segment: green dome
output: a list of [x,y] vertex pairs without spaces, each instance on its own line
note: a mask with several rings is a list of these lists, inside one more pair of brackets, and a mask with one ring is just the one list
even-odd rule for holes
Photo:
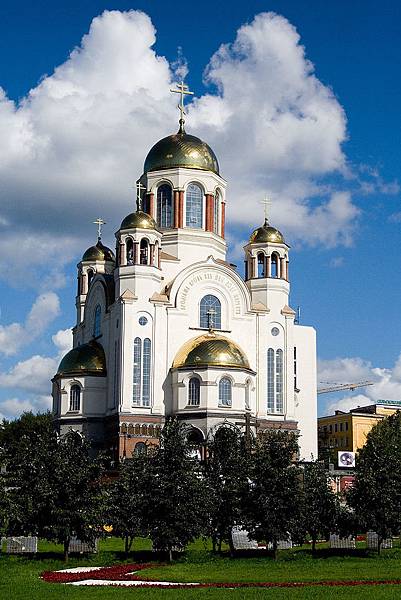
[[136,228],[143,229],[158,229],[155,220],[148,214],[142,211],[137,211],[127,215],[121,223],[120,230],[132,229]]
[[211,148],[204,141],[183,131],[164,138],[159,141],[152,147],[147,156],[144,165],[144,172],[181,167],[211,171],[219,175],[219,166],[216,156]]
[[58,368],[57,375],[97,375],[106,376],[106,363],[105,354],[102,346],[97,341],[90,341],[90,342],[76,347],[69,351],[62,359]]
[[265,243],[269,242],[276,243],[285,243],[284,237],[280,231],[274,227],[270,226],[266,219],[264,225],[254,230],[250,237],[250,243]]
[[244,352],[237,344],[225,337],[212,332],[207,334],[191,339],[182,346],[175,358],[173,364],[173,368],[188,367],[205,367],[209,366],[231,368],[250,369],[249,363]]
[[87,249],[82,258],[82,261],[115,261],[115,256],[111,249],[103,245],[99,238],[97,244]]

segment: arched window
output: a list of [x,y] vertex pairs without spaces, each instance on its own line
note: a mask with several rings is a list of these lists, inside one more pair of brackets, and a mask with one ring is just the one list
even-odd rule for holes
[[172,227],[172,217],[173,213],[172,206],[172,189],[168,184],[164,184],[159,186],[157,192],[157,222],[160,227],[167,228]]
[[87,272],[88,282],[88,290],[90,286],[94,276],[94,271],[91,269],[90,268]]
[[194,377],[193,377],[189,380],[188,393],[188,405],[191,406],[199,406],[200,402],[200,382],[198,378]]
[[147,425],[143,424],[141,427],[141,435],[143,436],[147,436],[148,434],[148,429]]
[[81,389],[79,385],[72,385],[70,389],[70,398],[69,411],[80,411],[80,403]]
[[95,309],[94,320],[93,333],[94,337],[97,337],[101,335],[101,308],[99,304],[98,304]]
[[127,238],[126,245],[126,259],[127,265],[133,265],[134,263],[134,250],[133,241],[131,238]]
[[257,256],[258,270],[258,278],[263,278],[266,276],[265,273],[265,256],[263,253],[259,253]]
[[279,256],[275,253],[274,252],[271,256],[271,277],[278,278],[279,276]]
[[279,349],[275,351],[271,348],[269,348],[267,354],[267,410],[271,413],[283,413],[284,407],[283,395],[284,375],[283,350]]
[[134,455],[138,456],[139,455],[146,454],[146,444],[143,442],[137,442],[134,449]]
[[143,341],[138,336],[134,341],[133,370],[133,406],[150,406],[151,376],[151,340],[146,337]]
[[221,301],[215,296],[210,294],[205,296],[201,299],[200,306],[200,318],[199,320],[201,328],[206,328],[221,329]]
[[140,425],[141,424],[135,424],[135,426],[134,431],[136,436],[139,436],[141,432]]
[[219,383],[219,405],[223,406],[232,407],[232,385],[231,380],[227,377],[223,377]]
[[140,264],[143,265],[147,265],[149,261],[148,262],[149,250],[149,244],[147,239],[142,239],[140,243]]
[[214,233],[218,234],[219,236],[220,230],[219,224],[220,214],[220,208],[221,196],[219,192],[220,191],[217,191],[215,196],[214,203],[214,216],[213,227]]
[[187,187],[186,196],[186,226],[193,228],[202,228],[203,204],[203,192],[199,185],[192,183]]

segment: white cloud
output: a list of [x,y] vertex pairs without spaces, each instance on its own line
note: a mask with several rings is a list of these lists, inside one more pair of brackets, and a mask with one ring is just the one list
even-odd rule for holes
[[7,325],[0,325],[0,352],[8,356],[15,354],[23,347],[29,344],[43,333],[51,322],[60,314],[59,297],[53,292],[47,292],[37,297],[29,313],[24,324],[20,323],[14,323]]
[[56,372],[61,358],[72,348],[72,329],[60,330],[51,337],[57,351],[56,355],[51,357],[36,355],[19,362],[6,372],[0,374],[0,388],[23,392],[25,396],[23,400],[17,397],[0,401],[0,417],[13,418],[19,416],[23,411],[30,410],[36,412],[46,410],[51,407],[51,380]]
[[[47,76],[16,106],[1,91],[0,104],[1,167],[2,189],[0,224],[9,223],[14,233],[5,235],[0,245],[8,254],[8,277],[23,281],[24,268],[45,264],[58,286],[65,283],[59,267],[91,243],[93,217],[100,214],[107,220],[109,237],[133,206],[132,182],[141,174],[144,157],[154,142],[175,130],[177,123],[176,98],[169,91],[173,78],[184,74],[187,68],[185,59],[179,51],[177,61],[170,64],[153,50],[155,30],[148,16],[141,11],[106,11],[93,20],[88,33],[66,61]],[[217,152],[230,187],[227,218],[252,227],[262,211],[258,202],[268,191],[273,198],[272,218],[293,243],[298,237],[307,243],[349,244],[357,211],[348,192],[338,192],[321,184],[321,178],[328,174],[344,171],[346,162],[341,146],[346,137],[346,120],[344,112],[332,91],[318,80],[294,27],[284,18],[272,13],[264,13],[239,29],[234,43],[222,46],[212,58],[207,69],[206,81],[216,87],[217,92],[199,97],[189,107],[188,130],[205,138]],[[41,273],[33,282],[46,281]],[[48,260],[34,262],[34,258],[46,256]]]
[[354,394],[351,392],[340,398],[335,399],[327,403],[326,413],[331,414],[336,410],[347,410],[361,406],[372,404],[380,400],[401,400],[401,353],[392,369],[378,367],[374,367],[371,363],[360,358],[340,358],[329,360],[318,360],[318,377],[320,382],[351,383],[366,381],[372,381],[374,385],[361,388]]

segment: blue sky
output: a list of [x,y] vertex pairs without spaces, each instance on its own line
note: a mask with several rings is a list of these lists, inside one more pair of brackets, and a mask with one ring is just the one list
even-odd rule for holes
[[[74,322],[75,266],[84,250],[96,238],[92,219],[102,213],[107,217],[106,240],[113,246],[113,233],[130,207],[130,184],[140,175],[141,161],[154,141],[175,129],[174,102],[168,98],[169,79],[174,81],[177,57],[188,64],[188,82],[200,101],[189,112],[187,125],[213,145],[225,171],[231,196],[228,212],[232,259],[241,265],[241,244],[262,218],[257,195],[268,190],[273,196],[272,220],[282,229],[291,245],[292,306],[302,306],[302,322],[317,327],[322,380],[341,381],[375,380],[376,385],[359,393],[320,397],[320,412],[386,398],[401,399],[401,333],[399,309],[401,305],[401,207],[400,203],[401,89],[401,4],[396,1],[305,1],[214,3],[206,1],[196,7],[174,2],[59,2],[13,3],[3,0],[0,10],[0,85],[5,93],[0,108],[0,157],[6,166],[0,172],[0,218],[2,258],[0,352],[0,415],[13,416],[25,408],[44,408],[49,392],[46,382],[61,353],[69,346],[67,330]],[[242,151],[237,138],[247,118],[256,120],[263,110],[298,116],[305,109],[318,124],[300,133],[304,140],[295,139],[290,124],[279,132],[277,149],[284,137],[290,152],[275,160],[275,147],[266,128],[266,157],[257,126],[249,127],[242,175],[231,161],[230,148]],[[205,70],[221,44],[232,44],[244,24],[251,25],[245,41],[257,40],[258,27],[254,16],[271,11],[284,18],[280,21],[265,16],[258,21],[275,41],[273,47],[262,38],[253,50],[240,46],[245,58],[231,48],[229,58],[218,55],[219,69],[205,81]],[[74,122],[74,100],[57,102],[73,79],[80,99],[89,97],[100,114],[87,135],[84,120]],[[68,63],[70,52],[79,46],[91,23],[105,11],[121,11],[122,19],[99,19],[75,62]],[[125,16],[129,10],[144,10],[156,30],[154,46],[150,21],[138,22]],[[126,111],[129,127],[112,112],[123,89],[128,104],[118,108],[121,114]],[[239,210],[244,194],[250,194],[245,225]],[[297,86],[291,89],[291,68],[298,59]],[[298,221],[290,220],[293,207],[307,207],[308,214],[300,212]],[[209,127],[207,112],[211,105],[218,133]],[[146,94],[134,87],[148,69],[151,75],[142,85]],[[146,127],[138,128],[134,122],[144,109]],[[139,64],[131,66],[126,56],[134,56],[140,46]],[[127,87],[113,76],[113,60]],[[125,159],[120,171],[112,149]],[[313,147],[327,143],[324,157]],[[331,212],[326,210],[332,198],[337,203]],[[308,72],[306,59],[313,64],[314,72]],[[54,83],[53,71],[63,66]],[[235,94],[241,106],[236,114]],[[280,98],[263,104],[268,96]],[[299,170],[295,161],[306,162]],[[134,117],[127,109],[131,101]],[[294,27],[301,41],[293,37]]]

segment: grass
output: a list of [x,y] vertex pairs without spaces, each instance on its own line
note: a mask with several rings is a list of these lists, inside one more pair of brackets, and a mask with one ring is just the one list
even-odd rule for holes
[[[149,578],[174,581],[211,582],[303,581],[308,582],[335,580],[378,580],[401,579],[401,548],[387,550],[379,557],[362,549],[347,553],[334,554],[322,544],[319,550],[317,559],[312,557],[309,548],[300,548],[281,552],[277,561],[265,556],[253,556],[231,559],[227,556],[215,556],[210,553],[210,547],[199,541],[171,565],[160,565],[153,569],[141,572]],[[191,600],[195,598],[208,599],[270,599],[281,600],[288,599],[347,600],[351,597],[356,600],[370,598],[389,599],[400,595],[401,587],[392,585],[351,587],[311,587],[296,589],[214,589],[210,588],[179,590],[124,588],[79,587],[45,583],[39,577],[44,570],[58,570],[66,567],[62,560],[61,547],[41,542],[37,556],[33,558],[4,555],[0,557],[0,597],[9,600],[33,600],[114,599],[133,598],[140,600]],[[147,540],[138,540],[135,551],[126,561],[122,555],[122,541],[112,538],[101,542],[99,554],[91,557],[72,557],[68,566],[110,565],[118,563],[155,560]]]

